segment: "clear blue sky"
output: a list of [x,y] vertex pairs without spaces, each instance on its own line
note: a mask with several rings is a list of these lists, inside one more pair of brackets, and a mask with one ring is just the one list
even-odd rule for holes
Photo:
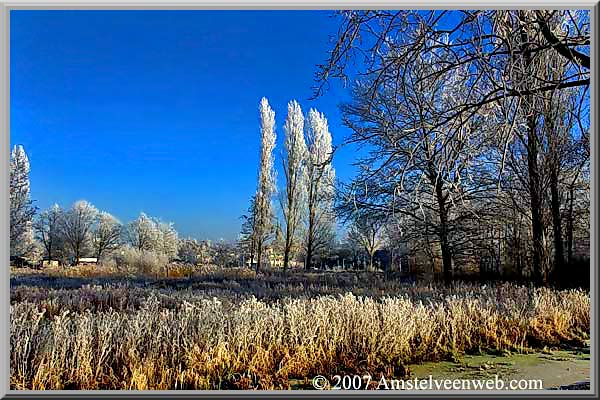
[[[123,222],[128,222],[142,212],[173,222],[181,235],[212,239],[234,239],[239,232],[240,220],[255,189],[259,150],[258,102],[263,95],[269,99],[276,113],[277,132],[276,165],[280,168],[284,121],[288,100],[297,99],[306,111],[313,106],[327,115],[335,144],[339,143],[350,133],[341,124],[338,104],[347,98],[347,90],[334,85],[326,95],[314,101],[309,101],[316,65],[324,60],[331,45],[329,37],[337,32],[338,22],[326,11],[11,11],[11,133],[11,144],[23,144],[30,158],[32,197],[42,210],[55,202],[65,207],[80,199],[86,199],[102,210],[109,211]],[[345,181],[353,174],[354,155],[352,149],[341,149],[334,161],[338,176]],[[279,173],[278,185],[283,184],[283,174]]]

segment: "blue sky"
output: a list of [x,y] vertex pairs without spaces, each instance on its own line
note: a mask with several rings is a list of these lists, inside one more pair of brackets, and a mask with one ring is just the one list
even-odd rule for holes
[[[329,118],[334,144],[340,143],[350,133],[341,123],[338,104],[347,99],[347,91],[334,83],[323,97],[309,102],[316,64],[323,62],[331,45],[329,37],[337,32],[338,22],[327,11],[11,11],[11,144],[23,144],[30,158],[32,197],[42,210],[55,202],[65,207],[80,199],[85,199],[127,223],[141,212],[175,223],[180,235],[212,239],[235,239],[250,197],[255,190],[259,151],[258,102],[263,95],[269,99],[276,113],[277,132],[276,165],[280,168],[284,121],[289,100],[297,99],[305,111],[314,106]],[[354,149],[342,148],[333,160],[339,179],[348,180],[353,174]]]

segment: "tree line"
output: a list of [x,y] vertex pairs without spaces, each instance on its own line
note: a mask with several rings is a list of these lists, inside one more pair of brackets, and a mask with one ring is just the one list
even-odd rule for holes
[[101,211],[87,201],[81,199],[65,210],[56,203],[47,209],[39,211],[30,198],[30,186],[29,177],[30,167],[29,160],[23,146],[17,145],[12,149],[10,161],[10,252],[13,257],[25,257],[32,261],[43,259],[60,261],[63,265],[78,264],[83,257],[96,258],[97,262],[102,263],[129,250],[137,251],[139,255],[143,255],[164,259],[165,263],[171,260],[179,259],[194,263],[202,261],[208,257],[208,246],[194,239],[180,238],[172,223],[149,216],[142,212],[136,219],[124,225],[117,218],[105,211]]
[[[261,141],[257,188],[244,219],[241,232],[241,242],[252,263],[255,261],[257,271],[264,267],[266,263],[263,253],[267,245],[283,254],[283,269],[287,271],[292,260],[304,254],[304,269],[310,269],[316,256],[329,252],[334,245],[336,232],[335,227],[334,197],[335,193],[335,171],[332,165],[333,152],[331,135],[326,117],[316,109],[310,109],[306,117],[297,101],[289,101],[284,127],[284,150],[281,155],[282,169],[284,173],[284,185],[281,193],[277,193],[276,175],[273,155],[276,141],[275,124],[275,114],[266,98],[262,98],[259,108]],[[279,224],[273,204],[274,197],[277,197],[282,215],[283,227]]]
[[[256,189],[244,218],[237,250],[260,270],[268,264],[267,248],[282,254],[284,270],[300,259],[307,270],[332,253],[352,253],[352,259],[362,258],[365,267],[403,270],[417,266],[430,279],[441,278],[446,284],[472,270],[482,278],[502,277],[542,284],[565,284],[589,277],[590,155],[590,104],[589,13],[585,11],[553,10],[480,10],[472,11],[428,10],[364,11],[340,11],[341,22],[335,43],[324,63],[317,70],[315,96],[325,95],[327,83],[334,78],[350,84],[351,100],[341,105],[343,122],[352,132],[342,145],[358,145],[368,150],[357,162],[359,173],[349,182],[336,182],[332,161],[334,150],[326,116],[313,108],[305,115],[297,101],[290,101],[283,126],[284,144],[280,157],[283,185],[278,191],[275,169],[275,114],[265,97],[259,103],[261,149]],[[11,157],[11,242],[25,248],[35,234],[44,243],[44,230],[55,217],[48,209],[33,223],[34,208],[29,198],[28,163],[23,149],[16,146]],[[67,210],[57,210],[56,228],[71,253],[78,257],[82,248],[100,248],[110,241],[112,221],[109,214],[88,211],[91,205],[84,203]],[[138,250],[180,253],[156,237],[168,238],[169,225],[140,214],[137,226],[119,227],[119,240]],[[348,227],[342,243],[336,242],[336,222]],[[197,246],[189,241],[184,247],[191,254]],[[385,263],[378,254],[386,252]],[[94,241],[94,235],[106,236]]]
[[[366,146],[370,153],[360,160],[360,172],[354,180],[339,187],[337,214],[351,220],[369,217],[368,227],[378,224],[407,244],[408,251],[433,267],[441,262],[444,282],[450,284],[455,274],[470,266],[477,266],[481,273],[503,271],[538,284],[572,280],[578,254],[588,257],[587,266],[576,273],[589,277],[589,120],[590,28],[588,11],[552,10],[487,10],[465,11],[436,10],[364,11],[340,11],[341,22],[336,41],[325,63],[319,66],[315,96],[324,94],[329,79],[353,80],[351,84],[352,100],[342,105],[343,123],[353,131],[347,142]],[[577,244],[585,249],[577,253]]]

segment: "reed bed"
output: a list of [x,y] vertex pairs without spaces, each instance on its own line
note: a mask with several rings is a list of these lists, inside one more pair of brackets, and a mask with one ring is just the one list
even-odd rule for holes
[[214,279],[221,286],[179,289],[153,281],[89,284],[67,289],[30,286],[31,281],[14,281],[11,293],[11,388],[16,389],[219,389],[236,388],[289,389],[291,380],[319,374],[381,372],[400,377],[409,363],[458,357],[466,352],[483,351],[525,351],[531,347],[554,346],[564,343],[580,344],[589,337],[590,300],[588,292],[580,290],[558,291],[546,288],[528,288],[507,284],[491,286],[456,285],[451,291],[430,286],[392,285],[393,290],[371,289],[371,297],[346,291],[345,285],[318,284],[305,277],[303,287],[315,285],[310,295],[325,291],[312,297],[294,292],[286,297],[286,290],[297,287],[301,280],[285,285],[273,278],[272,289],[261,298],[244,289],[249,284],[231,277]]

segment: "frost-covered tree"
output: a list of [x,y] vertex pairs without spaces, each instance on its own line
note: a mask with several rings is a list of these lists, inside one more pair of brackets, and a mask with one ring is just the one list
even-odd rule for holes
[[284,270],[287,270],[292,252],[297,241],[298,229],[302,219],[305,208],[305,180],[304,178],[307,154],[307,149],[304,136],[304,117],[300,105],[295,101],[291,101],[288,105],[288,114],[284,125],[285,137],[285,151],[283,159],[283,169],[285,176],[285,189],[280,200],[285,224],[284,239],[284,246],[283,250],[284,254]]
[[[503,250],[499,239],[503,236],[514,267],[521,273],[525,265],[531,266],[530,280],[541,285],[553,256],[557,268],[562,262],[560,174],[556,174],[559,159],[544,159],[544,153],[560,150],[560,143],[551,143],[553,136],[544,137],[545,124],[552,120],[541,104],[548,95],[564,105],[557,92],[576,91],[580,100],[568,112],[577,114],[578,136],[587,137],[590,75],[590,15],[588,10],[490,10],[460,11],[386,10],[348,11],[341,13],[343,21],[327,61],[319,66],[317,95],[329,79],[347,77],[358,72],[353,91],[354,101],[342,107],[344,123],[354,132],[349,141],[364,146],[371,153],[360,161],[361,176],[354,180],[349,204],[387,215],[402,214],[411,217],[410,230],[423,232],[422,240],[439,248],[446,283],[451,284],[454,268],[464,266],[488,252],[499,267]],[[549,235],[554,236],[554,249],[548,249]],[[500,215],[507,221],[505,228],[498,224]],[[486,250],[492,242],[498,250]],[[499,155],[499,161],[486,147]],[[565,73],[557,74],[560,65]],[[574,166],[586,165],[582,160]],[[490,143],[483,142],[489,135]]]
[[29,178],[30,166],[29,160],[23,146],[17,145],[13,147],[10,159],[10,180],[9,184],[10,190],[10,249],[11,255],[23,255],[29,252],[33,245],[33,227],[32,223],[36,210],[30,198],[30,182]]
[[378,250],[384,245],[384,233],[382,221],[373,217],[367,212],[357,213],[353,222],[348,231],[348,238],[349,242],[365,251],[369,258],[369,270],[373,270],[373,261],[375,253]]
[[162,222],[158,219],[150,217],[142,212],[137,219],[129,223],[125,229],[125,238],[127,243],[134,248],[140,251],[149,251],[167,256],[169,259],[173,259],[177,256],[179,241],[178,234],[174,228],[173,223]]
[[440,252],[444,280],[447,285],[451,285],[455,261],[459,255],[466,257],[472,250],[474,229],[462,223],[481,218],[486,210],[482,202],[494,191],[496,175],[491,167],[492,143],[503,120],[495,121],[491,112],[443,124],[444,112],[472,95],[468,69],[458,69],[449,73],[444,71],[445,62],[453,57],[452,52],[439,50],[434,54],[426,54],[385,77],[387,83],[375,92],[371,91],[373,76],[355,82],[352,102],[342,105],[344,123],[353,131],[349,141],[363,145],[369,150],[357,163],[360,171],[344,192],[343,201],[345,215],[364,209],[384,217],[403,214],[412,218],[411,226],[421,231],[425,242],[433,241],[434,253]]
[[98,215],[98,210],[91,204],[83,199],[74,203],[72,207],[64,213],[61,222],[61,230],[66,244],[71,251],[76,263],[78,263],[84,252],[88,250],[91,246],[92,230]]
[[257,272],[261,267],[264,246],[272,234],[274,214],[272,204],[272,198],[276,191],[276,180],[273,162],[273,153],[276,138],[275,131],[275,114],[269,104],[267,99],[263,97],[260,103],[261,145],[261,150],[260,163],[258,177],[258,185],[255,197],[255,214],[254,233],[257,251]]
[[99,213],[97,222],[92,233],[92,243],[94,252],[99,262],[103,256],[117,249],[121,245],[122,231],[122,225],[116,218],[109,213],[105,212]]
[[158,233],[158,238],[155,250],[156,251],[165,255],[171,260],[177,257],[178,247],[179,241],[178,234],[174,227],[174,224],[170,222],[166,222],[156,221],[156,225]]
[[40,213],[33,226],[36,234],[37,239],[44,247],[46,257],[50,260],[54,260],[63,255],[64,247],[64,242],[61,229],[61,220],[63,217],[63,211],[56,203],[54,205]]
[[158,228],[155,221],[142,212],[137,219],[128,224],[125,230],[125,237],[128,244],[138,250],[145,250],[150,251],[154,249],[158,241]]
[[224,268],[231,267],[235,267],[237,263],[237,256],[238,256],[235,244],[222,239],[214,243],[213,250],[213,262],[218,266]]
[[199,263],[203,260],[204,250],[203,244],[192,238],[184,238],[179,240],[178,255],[179,258],[186,263],[195,265]]
[[241,251],[244,257],[248,254],[250,261],[250,266],[253,263],[256,251],[255,229],[254,228],[255,223],[256,207],[255,196],[251,196],[250,203],[247,213],[241,216],[243,220],[238,243]]
[[306,232],[306,240],[305,244],[306,252],[305,268],[310,269],[313,255],[319,253],[332,244],[335,234],[335,217],[333,208],[335,172],[331,164],[333,153],[331,135],[329,131],[327,120],[323,114],[311,108],[308,115],[309,125],[307,136],[308,158],[305,177],[306,181],[307,203]]

